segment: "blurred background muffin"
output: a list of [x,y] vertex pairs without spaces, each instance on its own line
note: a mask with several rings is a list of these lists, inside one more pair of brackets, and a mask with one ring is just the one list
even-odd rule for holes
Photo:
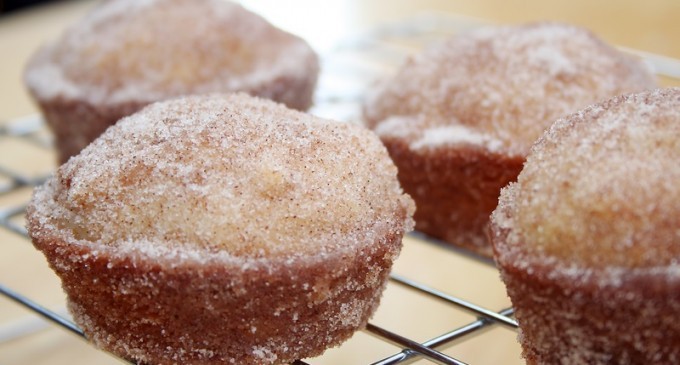
[[296,109],[305,110],[311,105],[319,68],[317,56],[305,41],[275,27],[259,16],[234,3],[218,0],[159,0],[149,1],[114,0],[103,2],[65,32],[59,39],[44,46],[32,57],[25,71],[25,80],[54,134],[60,162],[65,162],[116,121],[151,102],[182,95],[218,92],[240,91],[274,100]]
[[494,208],[501,188],[516,178],[532,143],[558,118],[591,104],[620,94],[654,88],[657,84],[651,70],[640,61],[613,48],[585,29],[565,24],[544,22],[517,26],[487,27],[458,35],[432,47],[406,61],[396,74],[381,83],[368,95],[364,110],[365,122],[376,131],[386,145],[399,169],[399,178],[405,189],[416,201],[416,226],[419,231],[489,257],[492,249],[487,239],[488,218]]

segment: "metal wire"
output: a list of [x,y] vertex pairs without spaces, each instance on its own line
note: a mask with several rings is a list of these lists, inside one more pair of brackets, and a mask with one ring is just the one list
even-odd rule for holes
[[[479,335],[483,333],[483,330],[488,329],[492,323],[488,318],[482,318],[471,323],[425,342],[422,345],[429,348],[438,349],[453,345],[458,340],[464,339],[469,339],[474,335]],[[379,361],[370,365],[382,365],[405,364],[409,364],[418,359],[419,354],[406,346],[401,352]],[[508,308],[497,313],[503,316],[509,316],[513,314],[512,308]]]
[[74,323],[68,319],[44,307],[15,291],[0,283],[0,293],[38,314],[50,321],[79,336],[85,338],[83,331]]
[[457,297],[442,292],[397,274],[392,274],[391,277],[392,281],[430,296],[447,302],[472,313],[498,322],[512,329],[518,328],[518,324],[515,320],[508,317],[489,310]]
[[421,344],[415,341],[369,323],[366,328],[368,332],[390,342],[426,357],[436,363],[446,365],[466,365],[466,363],[453,358],[429,347]]

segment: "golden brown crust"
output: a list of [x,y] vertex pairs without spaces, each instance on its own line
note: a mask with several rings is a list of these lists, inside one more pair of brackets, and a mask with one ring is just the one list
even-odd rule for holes
[[280,364],[320,354],[328,347],[337,345],[363,326],[376,309],[392,263],[400,251],[402,234],[412,226],[413,202],[403,193],[396,178],[396,169],[376,135],[360,126],[320,119],[267,101],[239,94],[190,97],[153,104],[117,123],[58,170],[52,178],[36,190],[27,211],[28,228],[33,241],[62,280],[74,319],[97,346],[142,363],[165,364]]
[[528,362],[534,364],[577,363],[600,364],[665,364],[677,362],[680,357],[680,323],[676,320],[680,305],[680,268],[678,264],[680,213],[676,204],[680,191],[676,183],[680,172],[676,162],[680,156],[680,145],[675,138],[680,130],[680,89],[665,89],[618,97],[558,120],[535,145],[517,181],[504,189],[491,219],[491,235],[495,256],[521,328],[521,342]]
[[[640,61],[619,52],[584,29],[557,23],[538,23],[519,26],[490,27],[453,37],[409,59],[391,79],[379,84],[369,96],[364,108],[365,121],[390,145],[398,145],[399,153],[393,155],[398,166],[410,170],[400,175],[407,192],[415,198],[417,207],[416,220],[418,228],[434,236],[490,256],[491,250],[484,227],[504,184],[515,179],[530,146],[555,119],[598,101],[619,94],[653,88],[656,84],[653,76]],[[424,195],[426,189],[437,197]]]
[[[281,102],[292,108],[306,110],[311,104],[319,68],[317,56],[302,39],[278,29],[259,16],[233,3],[216,0],[187,1],[183,0],[157,0],[139,1],[117,0],[103,3],[65,32],[60,39],[41,48],[30,61],[25,72],[26,84],[39,105],[46,111],[47,122],[58,136],[57,146],[66,148],[60,152],[62,162],[89,143],[95,131],[102,131],[121,117],[129,114],[152,102],[182,95],[240,91]],[[64,127],[67,122],[76,126]]]

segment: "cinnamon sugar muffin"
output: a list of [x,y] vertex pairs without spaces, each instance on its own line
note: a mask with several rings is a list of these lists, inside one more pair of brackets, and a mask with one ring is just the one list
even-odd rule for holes
[[317,56],[305,41],[275,27],[259,16],[234,3],[220,0],[110,0],[102,3],[55,41],[42,47],[30,60],[25,73],[25,81],[55,135],[60,162],[64,162],[83,148],[117,120],[152,102],[189,94],[241,91],[281,102],[292,108],[303,110],[310,106],[319,68]]
[[483,28],[451,38],[409,59],[393,77],[379,84],[366,100],[364,114],[367,125],[375,129],[387,147],[399,170],[399,178],[404,188],[416,201],[416,229],[430,235],[490,257],[491,249],[486,234],[490,212],[496,207],[499,190],[518,175],[531,145],[554,120],[597,101],[621,94],[655,87],[655,79],[641,62],[617,51],[584,29],[558,23],[537,23],[525,25]]
[[61,278],[74,319],[95,345],[135,361],[152,364],[282,364],[321,354],[327,347],[339,344],[365,325],[377,306],[394,259],[399,255],[403,233],[412,228],[413,201],[402,192],[396,177],[396,169],[378,138],[364,127],[325,120],[245,95],[191,97],[156,103],[120,121],[65,164],[35,193],[27,212],[28,228],[34,244]]
[[492,238],[496,259],[511,298],[520,327],[524,356],[530,364],[675,364],[680,362],[680,236],[680,123],[680,88],[675,88],[617,97],[557,121],[534,146],[517,181],[502,190],[499,205],[491,217]]

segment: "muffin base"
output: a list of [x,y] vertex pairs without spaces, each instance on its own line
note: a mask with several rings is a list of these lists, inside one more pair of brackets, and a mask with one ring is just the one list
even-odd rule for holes
[[120,255],[112,248],[75,245],[42,235],[34,238],[34,243],[45,255],[50,265],[60,277],[75,321],[95,345],[125,358],[147,364],[285,364],[298,359],[319,355],[327,348],[341,343],[365,325],[377,307],[393,262],[401,247],[402,234],[391,234],[370,247],[357,248],[356,252],[319,259],[264,261],[249,265],[216,259],[208,263],[191,262],[173,263],[151,259],[142,255]]
[[529,364],[670,364],[680,362],[680,322],[676,319],[680,309],[680,280],[667,281],[663,274],[629,275],[620,286],[599,286],[595,274],[589,282],[576,285],[567,278],[549,278],[547,272],[532,267],[531,271],[501,265],[502,276],[515,309],[515,314],[521,329],[520,341],[523,348],[523,355]]
[[48,101],[39,102],[40,109],[55,138],[55,145],[58,156],[58,163],[63,164],[72,156],[77,154],[91,142],[100,135],[110,126],[114,124],[121,118],[137,111],[149,103],[131,102],[99,106],[95,106],[85,101],[68,99],[63,97],[57,97]]
[[680,311],[680,267],[667,267],[644,269],[602,268],[588,269],[560,264],[556,259],[529,257],[519,249],[505,246],[508,230],[493,225],[492,230],[496,262],[510,297],[520,329],[519,339],[523,349],[523,356],[529,365],[540,364],[671,364],[680,362],[680,322],[676,318]]
[[417,207],[414,215],[416,229],[426,234],[488,258],[492,257],[491,245],[488,239],[489,214],[496,208],[501,188],[517,178],[523,166],[524,158],[489,151],[479,146],[463,145],[426,150],[412,151],[404,140],[392,138],[383,138],[383,142],[398,169],[398,178],[405,192],[413,198]]

